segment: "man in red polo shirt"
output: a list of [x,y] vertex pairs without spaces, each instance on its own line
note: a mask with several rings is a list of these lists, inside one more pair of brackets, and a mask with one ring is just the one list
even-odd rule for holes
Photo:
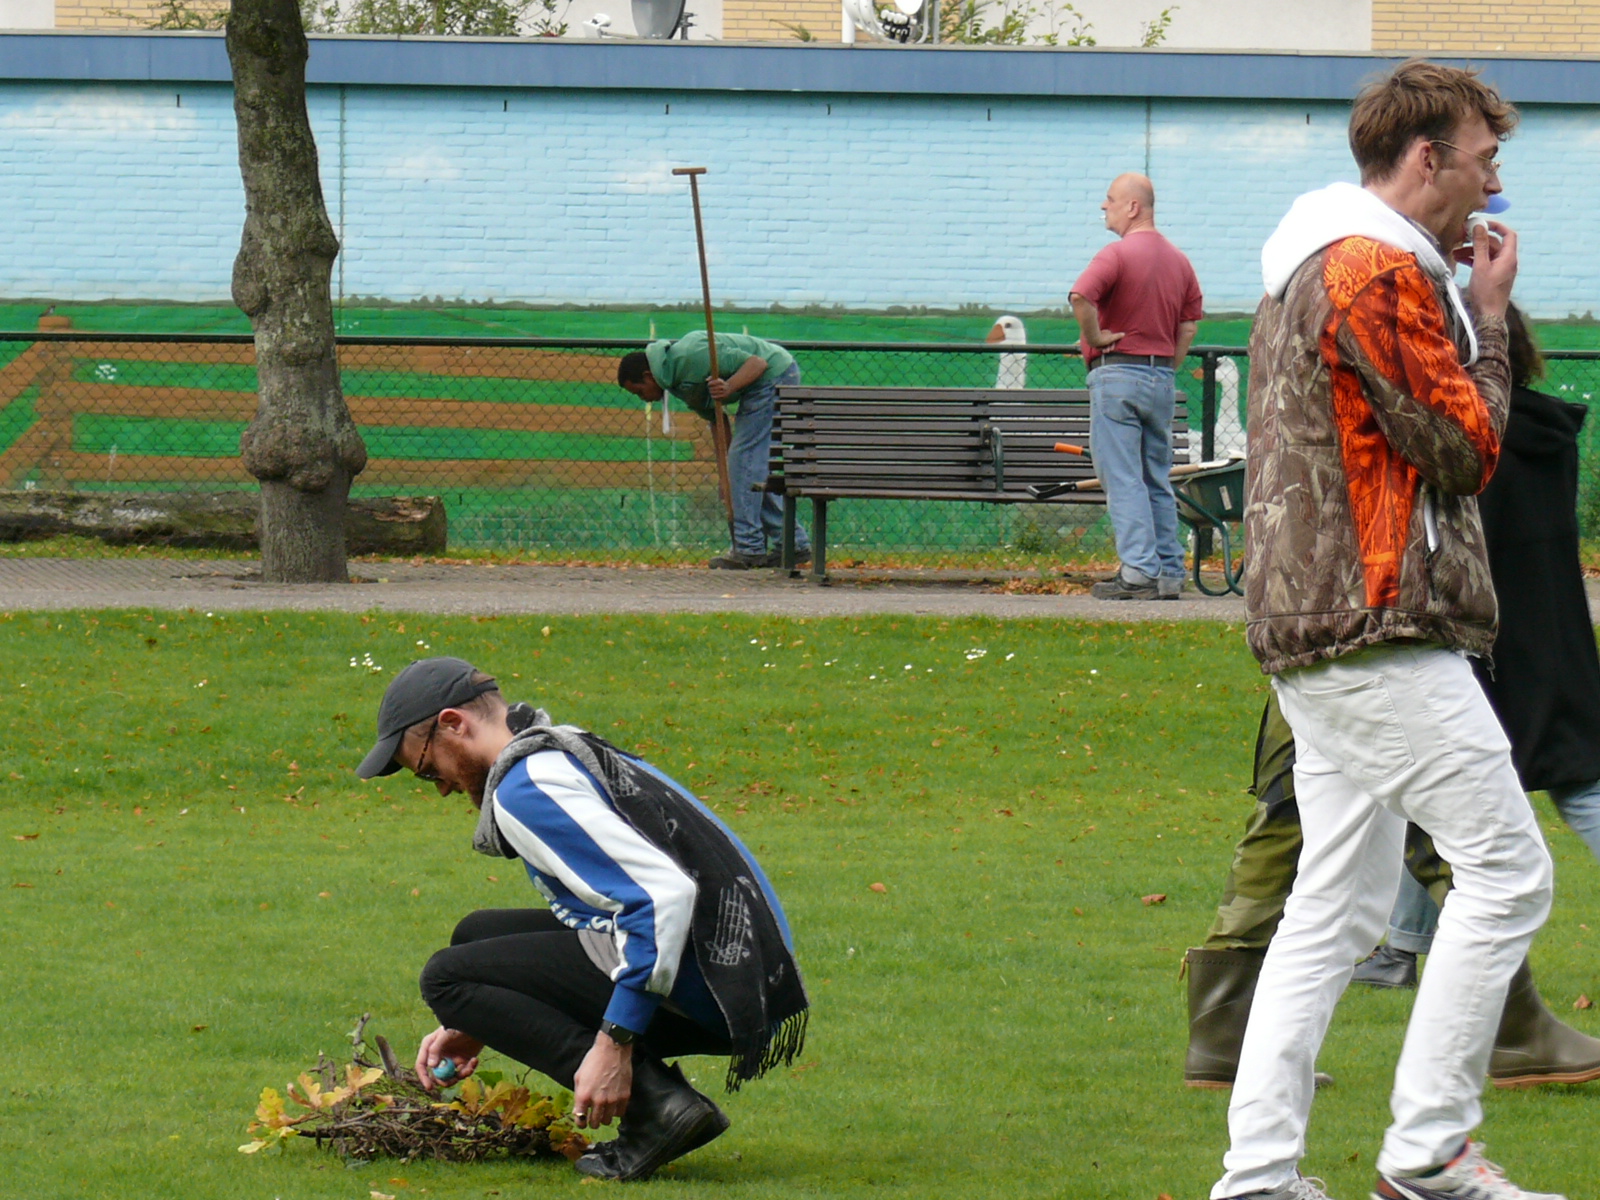
[[1117,578],[1093,586],[1094,597],[1119,600],[1178,599],[1185,574],[1174,495],[1170,482],[1176,365],[1185,357],[1202,314],[1202,293],[1190,260],[1155,228],[1153,186],[1146,176],[1128,173],[1114,179],[1101,206],[1107,227],[1120,238],[1101,250],[1072,287],[1070,300],[1081,330],[1091,398],[1091,451],[1105,490],[1120,564]]

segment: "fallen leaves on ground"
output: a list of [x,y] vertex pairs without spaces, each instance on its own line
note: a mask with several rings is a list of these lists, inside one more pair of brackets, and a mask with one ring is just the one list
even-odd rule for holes
[[1164,903],[1168,898],[1166,894],[1158,893],[1153,893],[1142,896],[1141,900],[1144,905],[1149,906],[1158,905]]

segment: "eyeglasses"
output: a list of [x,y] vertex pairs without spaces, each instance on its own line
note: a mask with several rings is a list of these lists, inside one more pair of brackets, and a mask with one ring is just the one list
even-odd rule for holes
[[1451,143],[1438,139],[1433,139],[1431,144],[1438,146],[1443,146],[1477,159],[1483,164],[1488,174],[1497,177],[1502,165],[1499,161],[1494,160],[1487,156],[1475,154]]
[[413,771],[415,777],[425,782],[436,783],[440,781],[440,777],[432,771],[424,768],[424,764],[431,748],[431,743],[439,727],[439,718],[436,716],[427,735]]

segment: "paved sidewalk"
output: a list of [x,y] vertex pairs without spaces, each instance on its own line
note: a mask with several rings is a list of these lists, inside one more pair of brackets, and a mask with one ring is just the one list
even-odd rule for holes
[[788,578],[775,571],[717,572],[702,568],[455,565],[436,563],[353,563],[351,585],[268,586],[260,582],[258,562],[231,560],[81,560],[0,558],[0,611],[133,607],[210,610],[258,610],[397,611],[463,614],[738,612],[790,616],[845,616],[884,614],[1129,621],[1211,620],[1242,623],[1244,606],[1240,597],[1208,598],[1188,591],[1179,602],[1101,602],[1086,595],[1010,594],[999,590],[1011,576],[931,571],[840,571],[828,586]]

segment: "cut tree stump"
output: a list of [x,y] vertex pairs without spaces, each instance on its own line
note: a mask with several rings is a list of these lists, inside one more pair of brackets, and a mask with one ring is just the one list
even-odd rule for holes
[[[63,535],[97,538],[108,543],[241,550],[259,549],[260,498],[255,493],[94,493],[36,490],[0,493],[0,542],[30,541]],[[348,501],[346,524],[347,553],[403,556],[444,553],[448,541],[445,505],[438,496],[353,498]]]

